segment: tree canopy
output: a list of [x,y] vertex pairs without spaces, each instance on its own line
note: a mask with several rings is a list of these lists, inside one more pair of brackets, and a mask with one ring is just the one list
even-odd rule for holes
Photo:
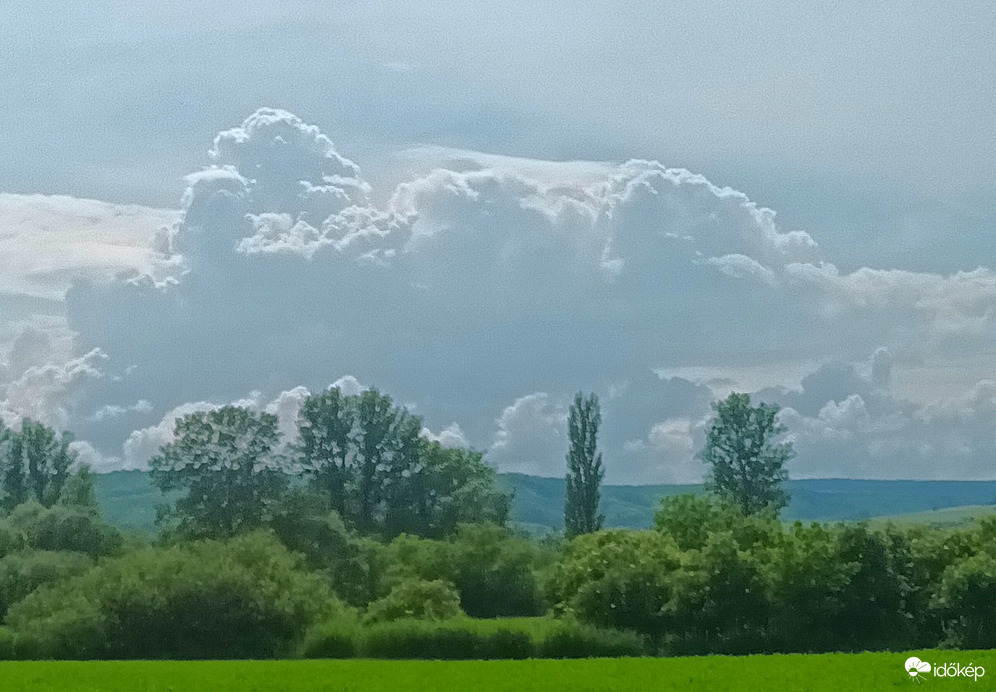
[[720,497],[736,505],[746,515],[756,514],[768,509],[779,510],[787,505],[789,497],[782,484],[788,478],[784,464],[795,456],[792,443],[778,440],[787,428],[778,420],[779,406],[763,403],[753,406],[749,395],[733,392],[726,399],[713,404],[714,415],[707,432],[706,444],[698,457],[710,466],[707,487]]

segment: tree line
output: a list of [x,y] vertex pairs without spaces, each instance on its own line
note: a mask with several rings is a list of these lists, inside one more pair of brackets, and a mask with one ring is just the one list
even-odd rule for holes
[[604,529],[597,501],[605,469],[598,444],[601,413],[596,395],[578,394],[569,413],[564,534],[534,536],[508,524],[509,499],[478,451],[446,448],[425,438],[421,419],[374,389],[354,396],[332,389],[310,396],[301,408],[294,440],[281,440],[275,416],[234,406],[190,414],[177,420],[173,438],[152,460],[152,476],[164,495],[155,539],[126,535],[101,519],[88,470],[77,465],[67,436],[30,420],[0,431],[0,658],[200,658],[326,656],[497,657],[839,651],[947,646],[985,648],[996,645],[996,520],[955,529],[782,522],[784,465],[793,455],[774,407],[737,393],[715,404],[700,457],[710,465],[707,494],[664,498],[648,530]]

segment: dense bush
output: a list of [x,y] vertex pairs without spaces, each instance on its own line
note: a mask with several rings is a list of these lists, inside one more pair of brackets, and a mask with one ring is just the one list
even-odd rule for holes
[[738,508],[709,496],[686,494],[663,497],[654,518],[654,527],[659,531],[671,536],[681,550],[698,550],[704,548],[712,534],[728,531],[742,550],[758,551],[773,546],[777,541],[782,529],[776,515],[771,511],[745,517]]
[[274,656],[290,647],[312,623],[340,614],[343,609],[323,577],[302,570],[297,559],[272,535],[255,533],[225,542],[205,541],[163,549],[147,548],[104,563],[82,575],[54,585],[43,587],[12,607],[7,621],[17,635],[21,655],[33,658],[253,658]]
[[996,557],[987,553],[980,553],[959,563],[951,565],[944,571],[933,607],[941,616],[947,645],[961,648],[988,649],[996,647]]
[[690,552],[683,569],[674,572],[671,581],[671,598],[663,609],[666,630],[664,642],[670,654],[700,654],[709,653],[742,654],[764,650],[769,603],[769,595],[762,567],[752,554],[741,550],[730,532],[711,534],[702,550]]
[[461,615],[459,595],[450,583],[439,580],[428,581],[420,580],[405,580],[395,585],[386,596],[372,603],[364,616],[364,620],[371,623],[405,619],[414,619],[440,621]]
[[124,542],[120,531],[104,522],[92,509],[58,505],[46,508],[34,501],[17,506],[4,521],[0,533],[5,533],[14,538],[0,538],[0,546],[13,539],[13,547],[26,547],[38,550],[79,552],[95,558],[119,554]]
[[543,658],[580,658],[641,656],[647,654],[647,648],[643,640],[634,633],[563,623],[547,634],[541,641],[537,649],[537,656]]
[[486,644],[492,635],[480,633],[464,623],[433,623],[415,620],[398,620],[398,621],[370,625],[364,632],[360,649],[362,656],[368,658],[403,659],[479,659],[488,658]]
[[[960,563],[992,541],[988,532],[996,533],[996,523],[952,533],[950,546],[944,548],[925,531],[904,532],[894,528],[872,529],[863,524],[794,526],[787,530],[767,517],[740,517],[708,498],[680,497],[667,499],[657,517],[657,531],[606,530],[570,541],[553,572],[548,593],[558,609],[593,625],[633,631],[650,637],[664,651],[671,654],[851,650],[935,646],[941,641],[942,619],[950,642],[963,642],[965,629],[950,619],[957,608],[941,605],[971,590],[941,566]],[[972,574],[976,588],[983,589],[987,566],[980,563]],[[940,596],[942,573],[951,587]]]
[[17,650],[16,643],[16,637],[10,629],[5,627],[0,627],[0,661],[15,659]]
[[515,535],[508,529],[488,524],[462,525],[450,541],[421,539],[409,536],[400,536],[391,543],[388,557],[391,567],[386,578],[388,585],[412,577],[427,580],[439,579],[453,583],[459,595],[461,608],[472,617],[526,616],[542,614],[546,609],[537,571],[552,560],[536,543]]
[[396,659],[520,659],[536,657],[571,658],[642,655],[647,651],[643,640],[634,634],[605,630],[568,621],[551,621],[539,618],[510,620],[477,620],[466,618],[458,618],[440,622],[400,620],[359,627],[347,619],[318,626],[307,634],[301,655],[310,658],[342,658],[353,655],[369,658]]
[[0,560],[0,622],[11,605],[22,599],[42,585],[53,583],[81,574],[92,568],[93,560],[81,553],[37,551],[28,551],[8,555]]
[[581,620],[598,626],[632,630],[654,637],[662,637],[666,627],[664,609],[672,598],[673,576],[681,567],[683,556],[672,538],[655,531],[607,530],[581,536],[568,543],[562,561],[555,566],[550,583],[550,595],[561,611],[573,614]]
[[350,618],[340,618],[330,622],[319,624],[307,632],[301,648],[301,655],[305,658],[340,659],[356,657],[358,655],[362,632],[358,624]]
[[383,545],[371,539],[359,537],[347,528],[339,515],[329,507],[327,499],[306,489],[293,489],[273,509],[269,525],[288,548],[302,555],[310,569],[324,571],[331,580],[336,594],[350,605],[365,606],[380,595],[384,557]]

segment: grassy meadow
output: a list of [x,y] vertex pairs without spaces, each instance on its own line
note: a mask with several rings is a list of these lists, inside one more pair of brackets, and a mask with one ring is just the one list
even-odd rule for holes
[[[914,684],[902,667],[909,653],[863,653],[857,654],[785,655],[726,657],[496,661],[238,661],[216,662],[8,662],[0,664],[0,689],[28,692],[75,691],[159,692],[176,691],[249,692],[255,690],[346,692],[438,692],[442,690],[476,690],[502,692],[569,690],[575,692],[602,690],[686,690],[728,692],[756,692],[772,690],[840,691],[907,690]],[[934,651],[915,652],[923,661],[984,666],[988,675],[996,674],[996,653],[989,651]],[[943,683],[945,690],[988,686],[987,680],[929,678],[923,684]]]

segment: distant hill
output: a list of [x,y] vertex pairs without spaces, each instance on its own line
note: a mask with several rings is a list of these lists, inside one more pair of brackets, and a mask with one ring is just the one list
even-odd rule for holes
[[[836,479],[789,481],[787,485],[793,499],[783,515],[787,519],[832,521],[869,519],[897,515],[914,515],[906,520],[916,521],[920,515],[929,523],[934,511],[971,505],[971,515],[984,514],[984,507],[996,505],[996,481],[891,481]],[[155,506],[163,500],[144,471],[121,471],[96,475],[96,494],[105,517],[112,523],[128,531],[146,534],[154,532]],[[501,473],[500,479],[505,488],[515,491],[513,521],[536,532],[561,529],[564,497],[564,479]],[[605,485],[602,494],[602,508],[608,527],[644,528],[651,525],[654,511],[660,498],[666,495],[702,491],[701,485],[649,485],[643,486]]]

